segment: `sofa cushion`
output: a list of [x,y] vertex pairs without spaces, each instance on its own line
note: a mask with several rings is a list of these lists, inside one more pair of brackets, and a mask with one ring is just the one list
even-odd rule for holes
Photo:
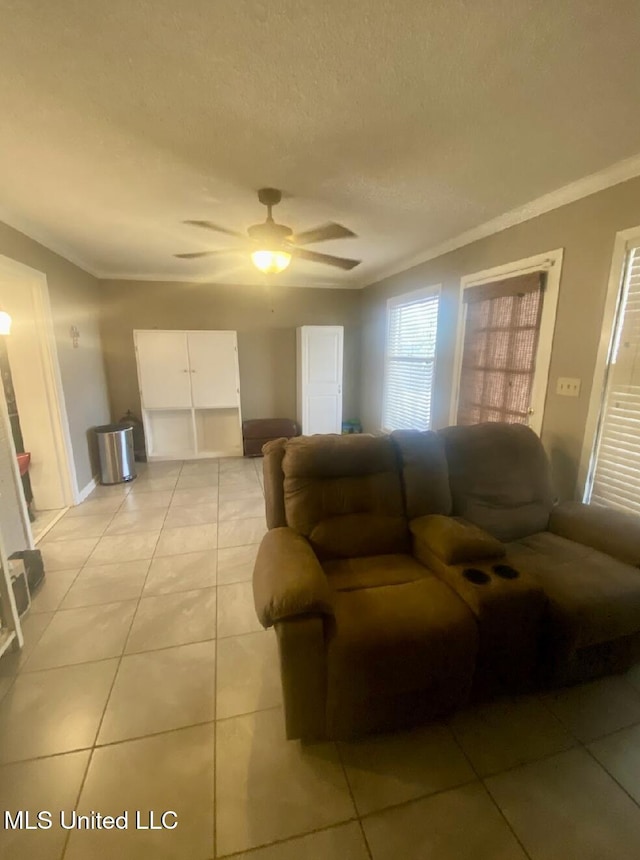
[[505,554],[504,544],[477,526],[461,518],[449,517],[438,515],[427,515],[410,521],[410,530],[414,538],[414,550],[417,544],[424,547],[446,565],[456,564],[489,558],[496,558]]
[[335,592],[335,628],[327,646],[327,723],[330,735],[336,737],[349,736],[356,727],[358,731],[374,731],[382,725],[388,728],[390,718],[400,725],[444,713],[465,701],[470,691],[477,649],[477,628],[469,609],[449,588],[427,571],[417,580],[400,584]]
[[391,433],[391,439],[397,448],[399,455],[407,516],[412,519],[429,514],[451,514],[452,503],[447,464],[443,441],[437,433],[432,431],[398,430]]
[[401,584],[415,581],[431,574],[410,555],[396,554],[394,555],[382,555],[370,557],[352,558],[325,561],[322,566],[326,574],[330,586],[337,591],[347,591],[357,589]]
[[395,450],[389,438],[362,435],[344,436],[324,435],[291,439],[286,444],[282,467],[284,475],[284,502],[287,524],[296,531],[307,537],[320,558],[347,557],[385,553],[404,552],[409,546],[408,528],[405,520],[401,484]]
[[566,657],[582,648],[633,634],[640,631],[640,570],[593,549],[545,531],[508,545],[507,560],[513,566],[534,575],[542,585],[548,597],[552,628],[550,632]]
[[595,504],[585,504],[575,501],[566,501],[552,508],[548,530],[562,537],[591,547],[614,557],[619,560],[635,566],[640,565],[640,517],[635,514]]
[[440,431],[445,444],[453,503],[453,513],[474,523],[502,541],[512,541],[546,529],[553,502],[549,467],[545,452],[539,439],[531,429],[519,424],[485,423],[476,425],[450,427]]

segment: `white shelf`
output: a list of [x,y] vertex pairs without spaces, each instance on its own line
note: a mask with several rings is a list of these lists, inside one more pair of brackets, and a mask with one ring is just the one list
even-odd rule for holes
[[156,409],[149,412],[147,416],[147,443],[150,456],[161,454],[182,459],[186,456],[192,456],[195,452],[195,444],[193,422],[191,409],[164,410]]
[[242,440],[239,417],[239,410],[237,406],[231,408],[209,409],[196,409],[194,414],[196,431],[196,445],[198,453],[213,456],[233,456],[242,454]]
[[202,457],[242,455],[242,443],[237,336],[233,331],[136,331],[134,335],[143,418],[149,458],[153,460],[166,459],[196,459]]

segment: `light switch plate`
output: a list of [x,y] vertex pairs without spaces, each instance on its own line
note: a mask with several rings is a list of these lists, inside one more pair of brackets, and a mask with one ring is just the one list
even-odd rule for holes
[[581,381],[579,378],[573,378],[559,377],[557,381],[556,393],[559,395],[571,397],[578,397],[580,393]]

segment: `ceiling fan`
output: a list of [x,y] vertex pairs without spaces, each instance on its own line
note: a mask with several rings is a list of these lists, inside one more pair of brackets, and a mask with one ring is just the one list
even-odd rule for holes
[[282,195],[280,190],[272,188],[263,188],[258,191],[258,201],[267,207],[268,214],[265,222],[250,226],[247,231],[247,236],[241,233],[204,220],[188,220],[183,223],[243,239],[243,244],[238,248],[174,254],[176,258],[191,259],[213,255],[228,254],[246,250],[250,253],[253,263],[260,271],[270,274],[281,272],[288,267],[292,257],[348,270],[358,265],[362,261],[319,253],[300,247],[315,243],[335,239],[356,237],[354,233],[342,225],[332,222],[295,234],[290,227],[276,223],[272,216],[272,207],[280,202]]

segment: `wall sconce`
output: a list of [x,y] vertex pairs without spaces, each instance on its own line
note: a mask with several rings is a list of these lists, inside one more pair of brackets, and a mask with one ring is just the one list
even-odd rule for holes
[[79,329],[74,324],[70,329],[70,335],[72,339],[72,345],[74,349],[79,347],[79,338],[80,334]]
[[0,335],[9,335],[10,333],[12,323],[12,319],[9,313],[7,312],[0,306]]

